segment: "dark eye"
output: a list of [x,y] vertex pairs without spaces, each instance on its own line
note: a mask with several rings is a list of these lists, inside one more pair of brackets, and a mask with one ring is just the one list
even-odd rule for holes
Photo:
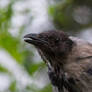
[[60,40],[58,37],[55,41],[55,43],[58,43]]

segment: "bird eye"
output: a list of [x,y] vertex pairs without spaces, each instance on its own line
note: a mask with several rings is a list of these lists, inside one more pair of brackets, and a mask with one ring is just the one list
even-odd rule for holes
[[55,41],[55,43],[58,43],[60,40],[58,37]]

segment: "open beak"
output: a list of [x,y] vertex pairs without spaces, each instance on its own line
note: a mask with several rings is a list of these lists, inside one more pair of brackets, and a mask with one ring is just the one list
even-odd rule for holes
[[32,44],[36,46],[43,45],[41,44],[46,44],[48,43],[37,36],[40,34],[28,34],[24,36],[24,41],[30,44]]

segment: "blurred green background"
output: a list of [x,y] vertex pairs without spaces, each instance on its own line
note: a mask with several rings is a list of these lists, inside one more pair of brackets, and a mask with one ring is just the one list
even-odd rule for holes
[[54,30],[52,29],[62,30],[66,32],[71,35],[77,36],[90,42],[92,42],[92,0],[0,0],[0,92],[51,92],[52,88],[47,74],[47,69],[44,63],[41,59],[36,50],[33,46],[27,44],[23,41],[23,37],[25,34],[32,33],[38,33],[47,30]]

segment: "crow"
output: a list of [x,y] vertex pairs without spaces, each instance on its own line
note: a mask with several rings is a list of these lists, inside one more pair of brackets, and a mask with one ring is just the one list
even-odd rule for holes
[[24,41],[35,46],[42,58],[45,62],[48,68],[48,74],[51,82],[53,86],[53,92],[92,92],[92,44],[84,40],[80,39],[76,37],[70,36],[66,33],[62,31],[50,30],[48,31],[42,32],[38,34],[28,34],[24,36]]

